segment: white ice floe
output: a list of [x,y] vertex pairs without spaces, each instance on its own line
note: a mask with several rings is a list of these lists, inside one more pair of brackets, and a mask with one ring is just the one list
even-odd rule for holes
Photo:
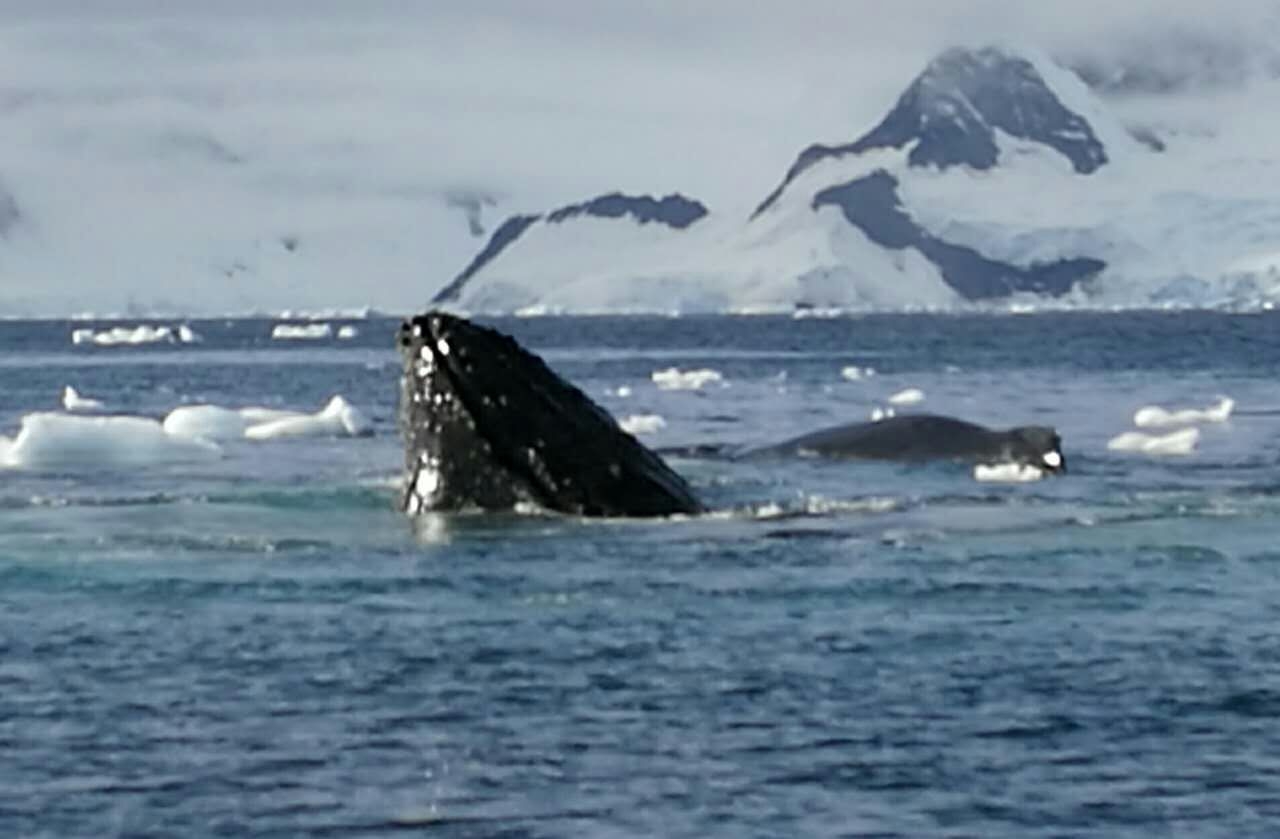
[[709,369],[699,369],[682,371],[674,367],[656,371],[651,374],[651,380],[662,390],[697,390],[708,384],[723,382],[723,375],[717,371]]
[[1161,435],[1134,431],[1125,432],[1111,439],[1106,446],[1111,451],[1133,452],[1152,455],[1187,455],[1194,451],[1199,440],[1200,430],[1194,427],[1189,427]]
[[157,343],[194,343],[202,339],[186,325],[175,327],[142,324],[135,327],[126,327],[120,326],[98,332],[90,328],[78,328],[72,331],[71,336],[72,343],[76,345],[92,345],[105,347],[120,346],[134,346]]
[[891,405],[902,406],[913,405],[924,401],[925,396],[923,391],[917,388],[907,388],[896,393],[890,396],[888,401]]
[[872,411],[870,415],[871,421],[878,422],[895,416],[896,412],[893,408],[889,407],[888,408],[877,406]]
[[88,417],[51,413],[33,413],[23,417],[21,429],[14,439],[0,437],[0,466],[11,468],[72,468],[77,469],[136,467],[219,457],[220,449],[214,443],[167,435],[159,422],[144,417]]
[[360,411],[340,396],[334,396],[323,410],[315,414],[289,416],[249,426],[244,433],[245,438],[253,440],[266,440],[299,437],[334,436],[357,436],[368,432],[369,424]]
[[632,392],[631,387],[624,385],[618,387],[610,392],[613,396],[620,398],[626,398],[631,396]]
[[102,409],[103,405],[102,401],[81,396],[73,387],[68,385],[64,389],[62,403],[65,410],[69,412],[90,412]]
[[333,334],[332,326],[328,323],[290,324],[285,323],[275,324],[271,336],[274,340],[319,340],[331,338]]
[[973,473],[975,479],[981,482],[1023,483],[1041,480],[1046,475],[1045,471],[1032,464],[1010,462],[994,464],[976,464]]
[[368,432],[369,424],[361,412],[340,396],[334,396],[322,411],[313,413],[262,407],[247,407],[236,409],[207,404],[183,406],[172,411],[163,422],[163,429],[172,436],[216,442],[225,442],[239,439],[262,440],[309,436],[359,436]]
[[854,365],[850,365],[842,368],[841,373],[842,378],[849,381],[858,381],[876,376],[876,370],[871,367],[861,367]]
[[212,405],[193,405],[180,407],[171,412],[163,421],[163,428],[165,432],[176,437],[221,442],[242,438],[250,421],[239,411]]
[[246,420],[249,425],[256,425],[284,419],[311,416],[305,412],[273,408],[251,406],[238,409],[237,412]]
[[359,331],[357,327],[350,325],[342,325],[337,332],[337,338],[340,340],[350,340],[358,337]]
[[1228,420],[1234,408],[1234,400],[1222,396],[1216,405],[1202,409],[1167,409],[1156,405],[1142,407],[1134,414],[1134,424],[1141,428],[1154,428],[1205,423],[1222,423]]
[[663,416],[652,414],[641,414],[627,416],[619,421],[620,428],[629,433],[635,435],[655,433],[665,428],[667,424]]

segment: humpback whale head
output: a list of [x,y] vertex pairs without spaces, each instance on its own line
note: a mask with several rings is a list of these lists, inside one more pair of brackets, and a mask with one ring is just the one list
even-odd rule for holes
[[1029,464],[1049,473],[1066,473],[1066,461],[1061,449],[1061,438],[1054,428],[1043,426],[1023,426],[1010,429],[1006,434],[1007,441],[1006,446],[1008,459],[1014,462]]
[[571,514],[594,516],[652,516],[699,512],[703,509],[686,483],[657,456],[620,428],[610,415],[505,334],[435,310],[404,322],[397,337],[403,363],[399,420],[407,454],[403,509],[411,514],[435,510],[510,509],[522,503]]

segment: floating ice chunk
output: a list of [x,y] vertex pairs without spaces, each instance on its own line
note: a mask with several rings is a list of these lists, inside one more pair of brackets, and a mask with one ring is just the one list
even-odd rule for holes
[[1189,427],[1161,435],[1157,435],[1134,431],[1125,432],[1111,439],[1106,447],[1112,451],[1123,451],[1154,455],[1186,455],[1194,451],[1200,436],[1200,429],[1193,427]]
[[666,427],[667,423],[663,417],[655,414],[642,414],[628,416],[619,421],[620,428],[629,433],[635,435],[656,433]]
[[631,387],[625,385],[617,387],[611,394],[619,398],[626,398],[630,396],[632,392]]
[[72,344],[83,345],[89,344],[104,347],[123,346],[132,346],[156,343],[198,343],[204,339],[186,324],[175,327],[165,326],[153,326],[144,324],[133,327],[120,326],[97,332],[90,328],[76,328],[71,333]]
[[249,426],[244,433],[245,438],[255,440],[265,440],[298,437],[337,436],[357,436],[367,433],[369,426],[364,416],[341,396],[334,396],[323,410],[313,415],[300,414],[288,416]]
[[342,325],[337,332],[337,338],[340,340],[350,340],[359,336],[359,330],[355,326],[349,325]]
[[166,433],[178,437],[219,442],[242,438],[250,422],[239,411],[212,405],[182,406],[172,411],[163,421],[163,428]]
[[917,404],[923,401],[925,397],[924,392],[917,388],[907,388],[896,393],[889,397],[888,401],[891,405],[904,406]]
[[700,369],[685,371],[673,367],[662,370],[654,371],[651,375],[651,380],[662,390],[697,390],[708,384],[722,382],[724,377],[717,371],[709,369]]
[[306,413],[297,411],[262,407],[245,407],[237,411],[250,425],[262,424],[284,419],[311,416]]
[[896,415],[894,408],[884,408],[877,406],[872,411],[870,415],[871,421],[878,422],[892,417]]
[[332,338],[333,333],[332,326],[328,323],[293,324],[282,323],[274,326],[271,337],[276,340],[316,340]]
[[842,367],[841,375],[845,380],[852,381],[857,381],[872,377],[876,375],[876,370],[871,367],[859,367],[855,365]]
[[62,403],[65,410],[69,412],[89,412],[103,409],[103,403],[99,400],[81,396],[73,387],[68,385],[64,389]]
[[72,334],[73,343],[91,343],[97,346],[132,346],[164,342],[175,342],[178,336],[170,326],[152,326],[144,324],[132,328],[126,327],[116,327],[95,333],[91,330],[81,329],[74,330]]
[[975,479],[981,482],[1023,483],[1037,481],[1045,476],[1045,471],[1032,464],[1010,462],[994,464],[976,464],[973,473]]
[[57,467],[78,469],[136,467],[217,457],[221,450],[213,443],[169,436],[158,421],[141,417],[87,417],[50,413],[33,413],[23,417],[21,429],[15,438],[0,440],[0,464],[12,468],[34,468]]
[[1140,409],[1134,414],[1134,424],[1141,428],[1150,428],[1201,423],[1221,423],[1228,420],[1234,408],[1234,400],[1222,396],[1216,405],[1203,409],[1181,409],[1171,410],[1158,406],[1147,406]]

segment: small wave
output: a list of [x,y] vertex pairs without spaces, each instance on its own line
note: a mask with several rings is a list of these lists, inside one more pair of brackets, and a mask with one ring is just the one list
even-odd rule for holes
[[73,508],[117,508],[180,505],[235,506],[254,507],[266,510],[382,510],[391,508],[390,500],[399,484],[399,479],[380,478],[351,485],[339,485],[301,489],[285,489],[268,487],[248,488],[242,491],[219,491],[127,493],[119,494],[44,494],[0,496],[0,509],[15,510],[41,508],[50,509]]
[[975,480],[983,482],[1022,483],[1038,481],[1045,477],[1045,471],[1031,464],[1010,462],[995,464],[976,464],[973,472]]
[[725,517],[744,517],[762,521],[810,517],[823,517],[847,513],[860,514],[881,514],[900,509],[902,501],[898,498],[877,496],[854,499],[835,499],[817,495],[806,495],[795,503],[785,504],[777,502],[769,502],[749,507],[744,511],[728,511]]

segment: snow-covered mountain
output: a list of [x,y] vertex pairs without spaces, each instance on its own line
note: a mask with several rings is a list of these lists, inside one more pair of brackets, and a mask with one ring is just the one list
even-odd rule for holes
[[[1077,75],[1036,52],[991,48],[946,50],[911,83],[879,124],[849,143],[810,145],[748,219],[707,212],[695,201],[608,196],[548,214],[512,217],[467,267],[435,299],[470,311],[710,311],[787,310],[797,307],[884,308],[951,308],[983,301],[1058,302],[1054,305],[1254,305],[1280,298],[1280,191],[1266,159],[1242,159],[1207,138],[1164,137],[1147,126],[1127,127]],[[680,224],[632,209],[676,200],[699,209]]]

